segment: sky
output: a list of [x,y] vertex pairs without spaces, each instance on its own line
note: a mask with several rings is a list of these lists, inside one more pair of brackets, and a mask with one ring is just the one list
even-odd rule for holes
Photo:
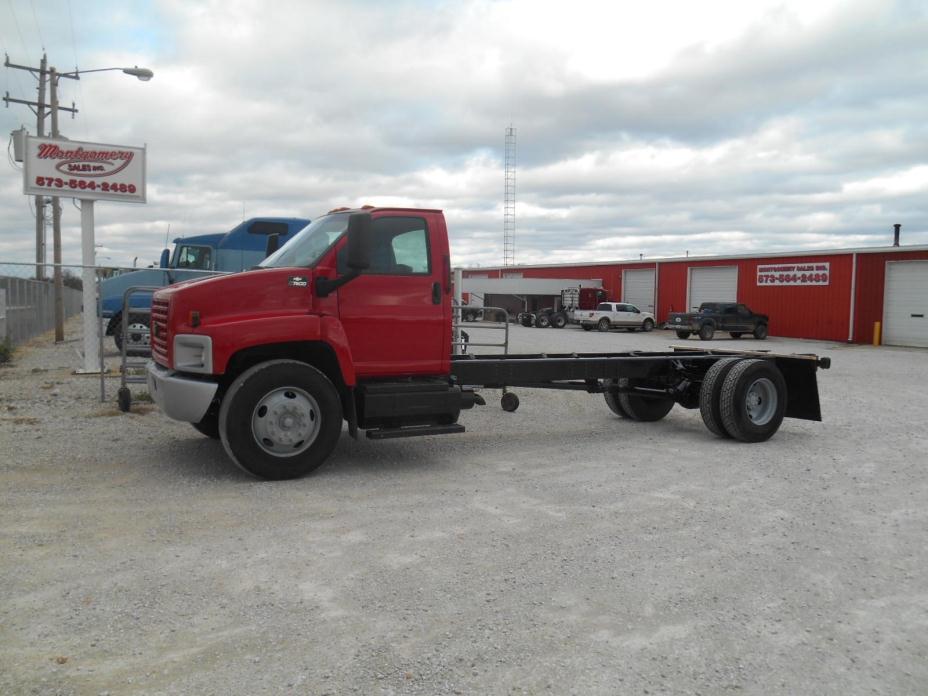
[[[625,2],[515,0],[431,1],[170,0],[154,1],[0,0],[0,47],[15,64],[38,66],[43,51],[60,71],[136,65],[153,69],[155,78],[144,83],[115,70],[61,81],[61,103],[80,109],[74,120],[62,113],[60,130],[69,139],[147,147],[147,204],[100,201],[95,209],[98,262],[120,266],[155,262],[167,239],[230,229],[244,218],[275,215],[316,217],[335,207],[367,204],[443,208],[448,222],[454,266],[500,265],[503,260],[504,142],[508,125],[517,130],[515,263],[528,264],[879,246],[891,243],[893,223],[902,223],[902,244],[928,244],[928,3],[916,0]],[[22,191],[22,168],[6,158],[0,164],[0,262],[34,260],[34,208]],[[70,198],[63,201],[63,257],[67,263],[80,260],[80,214]],[[36,80],[27,72],[0,67],[0,92],[34,101]],[[26,106],[0,108],[2,137],[23,125],[35,134],[35,116]]]

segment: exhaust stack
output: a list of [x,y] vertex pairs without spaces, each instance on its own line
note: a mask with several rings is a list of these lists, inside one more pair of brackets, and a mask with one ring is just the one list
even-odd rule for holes
[[894,224],[894,239],[893,246],[896,247],[900,246],[900,236],[901,224],[896,223],[898,224]]

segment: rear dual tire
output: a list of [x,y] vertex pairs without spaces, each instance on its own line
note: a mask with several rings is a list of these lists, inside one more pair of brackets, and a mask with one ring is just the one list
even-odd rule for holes
[[769,439],[779,428],[785,415],[787,400],[787,387],[782,374],[775,364],[769,360],[732,358],[718,361],[707,371],[700,392],[700,409],[703,420],[709,430],[720,437],[728,437],[744,442],[760,442]]

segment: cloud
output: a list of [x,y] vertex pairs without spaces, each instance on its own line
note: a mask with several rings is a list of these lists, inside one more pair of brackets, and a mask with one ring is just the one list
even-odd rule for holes
[[[229,229],[244,215],[319,215],[335,206],[373,204],[437,207],[446,211],[456,265],[502,262],[503,131],[511,122],[518,130],[516,261],[551,263],[656,256],[883,244],[890,240],[891,223],[903,222],[905,243],[928,243],[928,126],[926,112],[928,17],[918,3],[857,2],[670,3],[528,2],[278,2],[260,5],[246,0],[75,5],[74,36],[64,8],[15,1],[0,9],[0,38],[14,63],[35,64],[39,56],[39,27],[53,63],[69,68],[142,64],[155,70],[155,79],[143,84],[113,71],[62,84],[63,103],[78,102],[77,119],[62,119],[62,131],[73,139],[148,146],[149,204],[142,206],[101,203],[97,208],[97,238],[113,261],[155,260],[166,238]],[[35,225],[15,168],[0,176],[0,260],[31,260]],[[65,259],[79,259],[79,216],[65,204]],[[31,76],[7,69],[3,89],[30,99]],[[0,110],[0,125],[7,132],[33,118],[23,106]]]

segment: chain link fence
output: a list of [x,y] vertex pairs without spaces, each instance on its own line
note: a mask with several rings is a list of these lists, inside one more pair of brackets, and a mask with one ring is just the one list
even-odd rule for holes
[[[55,328],[54,285],[51,278],[40,280],[34,278],[35,266],[30,264],[5,263],[0,261],[0,343],[5,341],[14,346],[19,345],[32,338]],[[62,295],[63,313],[65,320],[81,312],[82,300],[79,280],[75,283],[73,274],[69,274]]]

